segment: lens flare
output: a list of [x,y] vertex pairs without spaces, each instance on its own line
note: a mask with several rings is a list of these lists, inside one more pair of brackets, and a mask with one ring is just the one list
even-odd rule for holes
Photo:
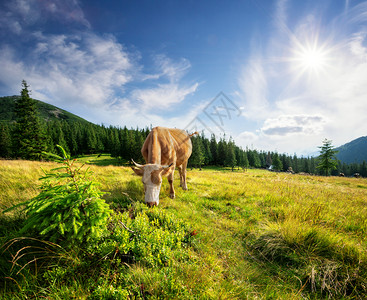
[[325,71],[328,66],[330,58],[329,55],[329,50],[323,46],[318,46],[316,42],[312,45],[307,44],[305,45],[298,44],[297,49],[293,50],[294,55],[291,60],[292,62],[292,68],[296,70],[301,75],[305,73],[311,73],[311,75],[318,75]]

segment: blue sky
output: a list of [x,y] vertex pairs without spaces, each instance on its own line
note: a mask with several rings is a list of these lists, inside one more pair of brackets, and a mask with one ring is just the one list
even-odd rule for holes
[[32,97],[58,106],[97,124],[134,127],[159,126],[183,128],[190,131],[202,129],[209,138],[212,133],[219,138],[225,134],[227,138],[231,136],[239,146],[292,154],[307,155],[316,151],[324,138],[331,139],[336,147],[367,133],[367,1],[345,0],[325,0],[293,1],[289,0],[175,1],[14,0],[0,2],[0,96],[19,94],[23,78],[31,87]]

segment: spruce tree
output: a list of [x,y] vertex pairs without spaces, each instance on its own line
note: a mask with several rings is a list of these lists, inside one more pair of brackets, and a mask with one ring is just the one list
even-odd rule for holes
[[225,164],[226,166],[230,166],[232,169],[233,172],[235,166],[237,162],[235,153],[234,144],[233,140],[230,140],[227,145],[227,153],[225,159]]
[[64,133],[61,122],[60,121],[57,121],[53,122],[53,134],[52,138],[53,140],[54,146],[58,145],[60,146],[68,153],[70,152],[68,148],[67,142],[66,142]]
[[360,170],[359,172],[362,177],[367,177],[367,164],[365,160],[364,160],[360,166]]
[[242,151],[243,155],[242,153],[243,157],[243,163],[241,165],[242,168],[246,170],[249,168],[249,162],[247,154],[245,151]]
[[332,170],[336,169],[338,164],[335,156],[338,151],[334,150],[334,148],[332,145],[332,141],[330,140],[325,139],[322,146],[318,147],[318,148],[322,149],[320,151],[320,156],[318,157],[319,163],[317,167],[319,169],[324,172],[325,175],[328,176]]
[[85,129],[85,137],[86,153],[88,154],[92,154],[96,153],[97,149],[97,140],[96,133],[93,126],[92,125],[88,125]]
[[209,164],[212,165],[217,165],[218,163],[218,145],[214,134],[212,134],[210,142],[211,162],[210,160]]
[[292,161],[293,159],[293,168],[294,172],[298,173],[300,172],[299,167],[298,158],[296,154],[294,154]]
[[279,157],[278,153],[274,153],[273,156],[272,160],[273,164],[273,166],[274,170],[279,171],[281,171],[283,169],[283,165],[281,159]]
[[21,97],[15,102],[15,110],[16,122],[14,134],[14,150],[17,157],[25,159],[38,160],[42,158],[43,154],[42,154],[46,149],[46,141],[42,126],[41,125],[36,106],[36,101],[30,98],[28,89],[29,87],[24,79],[22,83]]
[[123,159],[130,160],[131,158],[129,150],[130,140],[129,132],[125,125],[125,127],[121,130],[120,131],[120,147],[119,156]]
[[5,158],[10,158],[12,155],[11,146],[12,142],[11,137],[10,130],[8,126],[9,125],[3,124],[0,127],[0,157]]
[[227,143],[225,140],[225,138],[221,138],[218,144],[217,159],[217,163],[218,165],[225,166],[226,161],[227,149]]
[[111,128],[111,130],[109,138],[109,144],[110,152],[112,157],[118,157],[119,153],[121,147],[117,128]]
[[136,129],[135,132],[135,142],[134,146],[133,151],[134,156],[130,156],[132,157],[138,161],[140,161],[144,163],[144,159],[142,155],[141,150],[145,140],[143,134],[140,130]]
[[65,138],[66,137],[69,150],[70,150],[70,154],[73,156],[79,154],[78,131],[79,133],[80,131],[80,124],[75,122],[76,123],[71,124],[65,123],[66,126],[67,124],[67,134],[64,133]]
[[208,139],[204,137],[204,133],[203,131],[201,136],[200,136],[202,143],[203,147],[204,159],[204,163],[205,165],[209,165],[213,159],[212,156],[212,154],[210,148],[210,143]]
[[261,163],[259,155],[257,151],[255,150],[248,150],[247,152],[249,163],[250,166],[255,168],[259,168],[261,167]]
[[200,168],[201,171],[201,167],[204,162],[205,156],[204,158],[203,147],[201,140],[199,136],[196,137],[192,137],[191,139],[192,143],[192,153],[189,160],[189,163],[191,167],[196,166]]

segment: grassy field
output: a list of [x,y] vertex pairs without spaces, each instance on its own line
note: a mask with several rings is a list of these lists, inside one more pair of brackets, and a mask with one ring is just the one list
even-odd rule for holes
[[[111,246],[108,236],[92,250],[80,249],[65,250],[57,245],[37,240],[37,247],[53,258],[42,260],[30,259],[21,261],[35,244],[29,245],[26,240],[15,239],[24,217],[18,210],[0,215],[0,277],[0,299],[46,298],[51,299],[87,298],[92,299],[321,299],[367,299],[367,179],[308,176],[271,172],[260,170],[236,171],[216,169],[188,170],[188,192],[179,188],[178,171],[175,179],[176,199],[170,199],[167,179],[163,181],[159,208],[148,208],[142,203],[144,198],[141,180],[128,167],[108,165],[114,161],[106,156],[89,158],[96,182],[100,182],[102,190],[108,192],[104,197],[117,214],[111,222],[127,224],[126,228],[113,227],[112,234],[130,234],[129,242],[139,233],[147,235],[134,246],[139,245],[139,256],[137,248],[129,248],[122,256],[122,241],[106,252],[103,245]],[[57,164],[23,161],[0,161],[0,211],[38,195],[39,178],[43,169],[52,169]],[[182,238],[180,243],[175,240],[180,232]],[[25,255],[14,263],[14,256]],[[30,257],[40,255],[36,250]],[[9,240],[14,241],[9,248]]]

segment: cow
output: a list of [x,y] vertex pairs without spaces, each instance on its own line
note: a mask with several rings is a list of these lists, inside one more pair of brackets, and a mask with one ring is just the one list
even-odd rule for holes
[[167,176],[170,187],[170,198],[175,199],[175,191],[173,185],[175,167],[178,168],[180,176],[180,186],[185,190],[187,190],[186,176],[186,169],[188,160],[192,152],[192,145],[190,137],[198,133],[196,132],[190,135],[184,130],[161,127],[154,127],[147,137],[142,147],[141,152],[146,162],[145,166],[132,161],[133,165],[132,169],[137,175],[142,176],[142,181],[144,185],[145,195],[145,203],[149,206],[158,206],[159,202],[159,195],[163,176]]

